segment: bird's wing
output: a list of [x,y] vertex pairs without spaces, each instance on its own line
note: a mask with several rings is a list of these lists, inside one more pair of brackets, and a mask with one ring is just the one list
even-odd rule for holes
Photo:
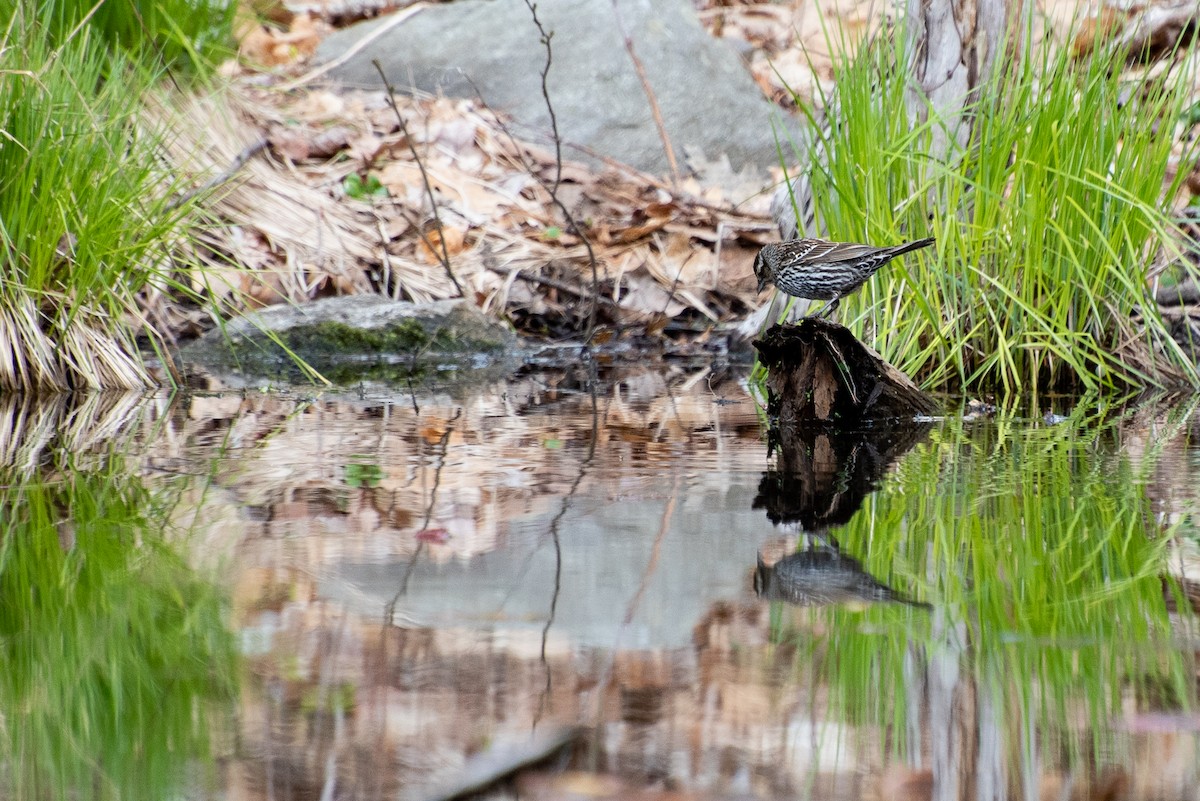
[[863,244],[831,242],[818,239],[802,239],[797,242],[797,250],[802,248],[806,251],[802,257],[806,261],[813,261],[836,262],[859,259],[879,251],[879,248]]

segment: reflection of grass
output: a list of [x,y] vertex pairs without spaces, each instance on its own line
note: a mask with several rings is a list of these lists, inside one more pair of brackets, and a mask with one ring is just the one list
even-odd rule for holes
[[906,682],[905,668],[946,657],[992,698],[1012,749],[1023,740],[1022,725],[1036,725],[1041,745],[1054,757],[1090,746],[1067,733],[1086,718],[1098,746],[1122,711],[1121,698],[1132,691],[1141,708],[1188,706],[1194,694],[1182,655],[1173,649],[1161,578],[1166,537],[1156,526],[1142,483],[1154,460],[1146,457],[1137,471],[1116,450],[1111,426],[1085,426],[1074,418],[1058,426],[1010,430],[1002,420],[977,426],[951,421],[909,455],[848,526],[834,533],[846,552],[862,559],[868,571],[900,590],[934,604],[932,613],[895,605],[856,612],[844,609],[804,610],[778,638],[810,653],[814,681],[830,685],[833,713],[849,722],[888,726],[892,747],[904,750],[905,722],[922,691],[919,676]]
[[237,651],[226,627],[223,599],[211,585],[198,579],[162,536],[162,512],[149,492],[112,462],[106,469],[78,471],[67,468],[55,482],[23,481],[10,471],[0,478],[0,516],[5,534],[0,547],[0,640],[5,668],[0,675],[0,758],[6,798],[169,798],[192,760],[208,750],[213,703],[228,704],[233,698]]

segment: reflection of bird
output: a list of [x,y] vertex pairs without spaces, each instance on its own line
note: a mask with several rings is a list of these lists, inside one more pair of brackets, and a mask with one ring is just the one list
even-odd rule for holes
[[770,282],[786,294],[801,298],[832,301],[822,312],[821,317],[827,316],[836,309],[842,297],[856,290],[888,261],[903,254],[931,245],[936,240],[927,238],[891,247],[881,248],[863,244],[839,243],[810,238],[791,240],[764,246],[756,257],[754,268],[760,293]]
[[768,566],[760,554],[754,578],[754,588],[757,595],[765,600],[780,600],[803,606],[880,602],[902,603],[928,609],[928,604],[912,600],[881,583],[867,573],[856,559],[843,555],[836,547],[821,547],[793,553]]

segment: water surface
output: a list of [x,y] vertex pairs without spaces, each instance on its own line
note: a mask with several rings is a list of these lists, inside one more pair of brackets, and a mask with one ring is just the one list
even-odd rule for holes
[[451,396],[367,388],[351,393],[273,392],[62,401],[54,407],[9,403],[0,454],[6,459],[3,633],[11,667],[0,698],[10,796],[431,799],[546,742],[568,743],[550,759],[489,790],[502,797],[627,797],[675,792],[703,798],[1181,798],[1198,796],[1194,586],[1197,443],[1195,417],[1187,406],[1113,409],[1061,400],[1018,414],[947,416],[901,435],[876,430],[856,439],[805,432],[800,447],[770,455],[761,416],[737,374],[650,368],[599,377],[582,369],[543,372]]

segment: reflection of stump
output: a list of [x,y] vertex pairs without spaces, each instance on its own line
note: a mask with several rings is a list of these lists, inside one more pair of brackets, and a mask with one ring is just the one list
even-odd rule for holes
[[847,432],[832,431],[819,427],[773,426],[769,435],[771,449],[778,453],[775,469],[764,472],[753,507],[765,509],[772,523],[799,523],[804,530],[815,532],[846,524],[861,506],[866,495],[873,491],[891,465],[924,438],[931,425],[912,424]]
[[934,402],[907,377],[858,340],[846,327],[815,318],[806,318],[794,325],[773,327],[754,343],[767,370],[768,413],[773,422],[785,427],[795,423],[817,422],[852,427],[865,420],[894,419],[911,420],[915,415],[930,414],[937,408]]

